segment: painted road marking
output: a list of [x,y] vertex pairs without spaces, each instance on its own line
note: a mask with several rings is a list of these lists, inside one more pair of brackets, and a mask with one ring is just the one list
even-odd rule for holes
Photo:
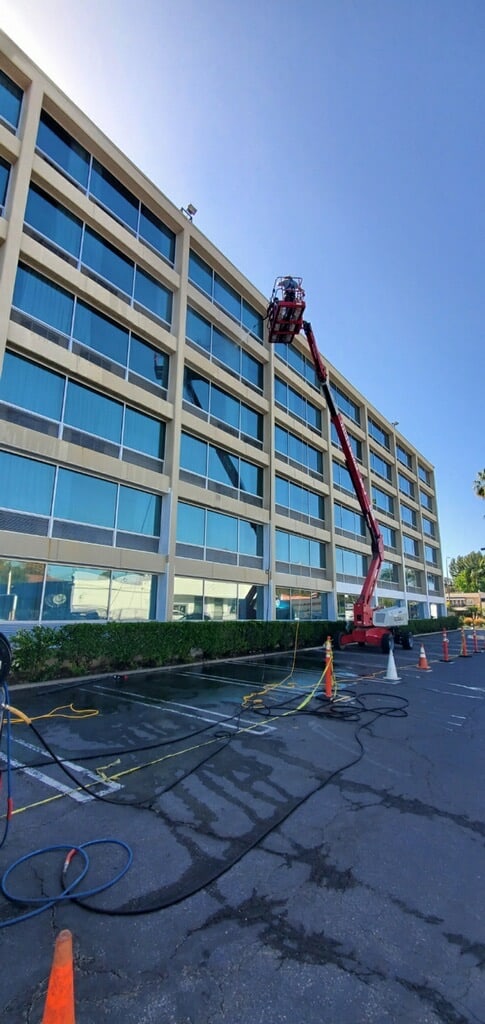
[[[72,789],[60,782],[41,772],[37,769],[31,768],[11,757],[10,762],[12,766],[21,770],[26,774],[49,787],[55,789],[62,794],[70,797],[77,802],[87,802],[95,799],[94,796]],[[0,752],[0,759],[6,762],[8,757]]]
[[[105,788],[99,791],[97,795],[105,795],[123,788],[121,784],[114,782],[106,783],[106,780],[101,778],[99,774],[83,766],[60,757],[61,762],[72,771],[83,774],[90,780],[98,784],[104,784]],[[12,741],[34,752],[45,756],[46,752],[43,748],[39,747],[17,737],[13,736]],[[53,758],[45,767],[55,765],[55,761]]]
[[[165,701],[159,702],[143,700],[138,694],[127,691],[120,692],[119,690],[98,686],[94,687],[83,687],[83,689],[115,695],[129,703],[137,704],[184,717],[194,718],[201,721],[238,731],[242,725],[251,726],[255,725],[253,720],[239,718],[238,722],[224,721],[206,717],[201,714],[193,714],[189,711],[181,711],[171,705],[177,702]],[[252,731],[257,735],[263,735],[276,730],[274,726],[265,725],[254,727]],[[209,709],[204,709],[208,714],[229,719],[235,716],[222,715],[218,712],[214,712]],[[180,704],[181,708],[192,707],[189,705]],[[194,708],[200,712],[202,709]]]

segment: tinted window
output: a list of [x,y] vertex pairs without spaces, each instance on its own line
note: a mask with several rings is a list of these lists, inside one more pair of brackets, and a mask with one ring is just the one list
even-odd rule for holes
[[122,486],[120,488],[117,526],[119,530],[153,536],[159,535],[160,527],[160,515],[161,501],[159,497],[133,488]]
[[172,264],[175,258],[175,234],[165,225],[147,208],[142,204],[140,217],[139,232],[140,236],[146,241]]
[[68,385],[64,419],[66,423],[94,435],[109,439],[116,443],[120,443],[121,435],[122,411],[122,405],[97,393],[70,381]]
[[214,300],[218,303],[236,319],[241,322],[241,298],[235,290],[229,285],[216,273],[214,276]]
[[180,461],[181,467],[205,477],[207,472],[207,451],[208,447],[206,443],[192,436],[182,433],[181,438]]
[[114,528],[117,485],[94,477],[59,468],[55,505],[55,516],[71,520],[110,528]]
[[82,262],[128,295],[132,296],[134,268],[132,261],[125,257],[112,246],[89,228],[86,228],[83,245]]
[[19,120],[21,106],[23,94],[22,90],[2,71],[0,71],[0,116],[13,127],[17,128]]
[[60,420],[64,390],[64,380],[61,376],[22,358],[7,352],[5,356],[0,384],[0,397],[3,401],[13,404],[58,421]]
[[190,251],[189,262],[189,279],[210,296],[212,297],[213,281],[213,273],[211,269],[205,261],[194,253]]
[[164,424],[135,410],[126,408],[123,441],[125,446],[144,452],[158,459],[163,458]]
[[59,203],[49,197],[33,185],[29,191],[25,217],[26,223],[47,238],[53,241],[60,247],[74,256],[78,258],[80,250],[82,230],[82,222]]
[[[157,383],[162,387],[166,388],[168,383],[169,358],[166,354],[154,349],[137,337],[132,336],[131,341],[129,361],[130,369],[134,372],[147,379]],[[155,372],[155,364],[157,368],[157,375]]]
[[159,318],[169,324],[171,323],[172,315],[172,293],[149,275],[138,267],[136,268],[135,291],[134,296],[136,301],[147,308]]
[[118,218],[133,229],[137,230],[139,203],[127,189],[108,171],[95,159],[93,159],[89,191]]
[[4,452],[0,452],[0,466],[2,478],[2,493],[0,501],[2,507],[46,516],[50,515],[52,502],[52,494],[55,470],[53,466],[40,462]]
[[5,203],[7,190],[10,170],[10,166],[4,159],[0,158],[0,207],[4,207]]
[[128,332],[113,321],[88,306],[83,301],[78,301],[75,314],[73,336],[88,347],[106,355],[111,359],[125,365],[127,360],[128,340]]
[[210,352],[211,348],[211,323],[201,316],[188,306],[187,310],[186,329],[186,337],[203,348],[206,352]]
[[179,501],[177,515],[177,541],[200,546],[204,546],[205,514],[203,509]]
[[41,116],[37,141],[38,148],[51,159],[69,175],[83,186],[87,186],[89,172],[90,154],[44,111]]
[[209,382],[194,371],[186,367],[184,374],[184,389],[183,396],[186,401],[207,412],[209,411]]
[[237,545],[238,541],[237,534],[237,519],[215,512],[207,511],[207,547],[216,548],[237,552]]
[[36,319],[55,328],[66,335],[70,334],[74,301],[72,296],[62,288],[50,282],[39,274],[28,268],[19,266],[16,278],[13,300],[13,306],[21,310]]

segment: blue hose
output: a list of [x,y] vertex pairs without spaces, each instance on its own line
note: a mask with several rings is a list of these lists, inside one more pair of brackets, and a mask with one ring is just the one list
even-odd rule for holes
[[[13,862],[3,875],[1,881],[1,889],[3,894],[10,902],[22,905],[40,904],[37,908],[23,914],[0,923],[0,928],[4,928],[9,926],[34,917],[54,906],[70,899],[77,901],[89,898],[107,890],[121,880],[129,869],[133,860],[133,853],[128,844],[121,840],[109,838],[94,839],[78,845],[71,845],[63,844],[44,847],[27,854]],[[14,870],[23,863],[27,862],[38,856],[59,850],[82,855],[83,865],[80,871],[73,881],[56,896],[52,897],[25,897],[17,896],[9,891],[7,887],[7,880]],[[128,856],[126,862],[116,875],[110,880],[90,889],[77,891],[76,887],[83,881],[89,871],[90,863],[89,856],[86,851],[88,847],[109,844],[122,847]],[[65,860],[65,867],[70,861]]]

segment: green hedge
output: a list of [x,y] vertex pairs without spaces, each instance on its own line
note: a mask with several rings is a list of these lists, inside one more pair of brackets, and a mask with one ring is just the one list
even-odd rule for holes
[[[175,622],[116,623],[98,624],[91,622],[76,623],[57,628],[38,626],[30,630],[19,631],[12,639],[13,657],[12,681],[38,681],[147,668],[206,660],[295,649],[295,639],[299,648],[321,646],[329,634],[333,638],[346,627],[344,622],[317,621],[309,622],[277,621],[250,621],[207,622],[203,621]],[[444,628],[457,628],[458,620],[455,615],[437,620],[413,620],[408,627],[415,634]]]

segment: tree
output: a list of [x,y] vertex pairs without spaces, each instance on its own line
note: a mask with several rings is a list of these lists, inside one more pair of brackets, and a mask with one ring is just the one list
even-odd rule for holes
[[485,499],[485,469],[478,472],[476,480],[474,482],[474,489],[476,496],[480,498]]
[[481,591],[485,591],[485,558],[481,552],[470,552],[469,554],[451,559],[449,566],[449,572],[453,582],[453,589],[466,593],[472,593]]

